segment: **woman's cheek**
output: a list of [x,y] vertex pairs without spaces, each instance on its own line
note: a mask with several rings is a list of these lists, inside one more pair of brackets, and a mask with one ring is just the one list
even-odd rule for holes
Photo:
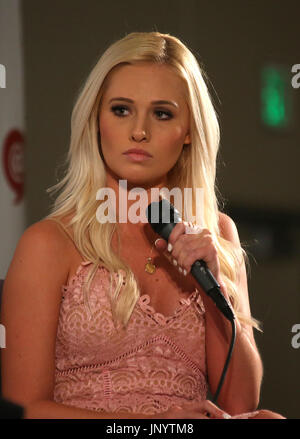
[[99,123],[99,128],[100,132],[101,140],[103,143],[112,143],[113,137],[112,135],[113,131],[111,125],[108,120],[107,120],[104,118],[102,118],[100,125]]
[[184,141],[185,137],[184,131],[182,127],[180,126],[173,126],[172,128],[166,137],[167,142],[170,146],[170,147],[175,145],[179,147],[183,146]]

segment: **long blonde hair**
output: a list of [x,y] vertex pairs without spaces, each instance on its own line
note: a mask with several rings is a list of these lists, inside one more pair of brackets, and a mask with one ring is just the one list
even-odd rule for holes
[[[93,263],[87,278],[85,293],[86,303],[88,307],[88,292],[93,278],[99,266],[109,269],[111,279],[109,295],[115,324],[126,327],[140,293],[137,281],[130,267],[116,254],[112,251],[111,241],[114,233],[118,231],[115,223],[100,223],[95,216],[100,203],[96,198],[96,194],[99,189],[105,187],[106,173],[97,134],[98,128],[99,105],[104,91],[106,79],[113,68],[123,63],[132,64],[141,61],[168,65],[181,78],[186,89],[186,97],[191,117],[190,131],[192,144],[184,148],[177,162],[168,175],[168,186],[170,190],[174,187],[179,187],[183,194],[184,188],[192,188],[193,199],[192,201],[194,212],[196,203],[195,196],[195,188],[203,188],[204,196],[204,205],[203,226],[211,231],[216,239],[222,277],[227,288],[235,312],[240,321],[258,328],[257,320],[241,315],[238,310],[238,293],[236,289],[237,276],[239,271],[241,253],[245,259],[247,253],[241,248],[237,250],[231,243],[220,236],[218,202],[216,194],[216,163],[220,136],[218,120],[200,67],[194,55],[177,37],[157,32],[133,32],[112,44],[103,54],[92,70],[79,94],[72,113],[70,146],[65,163],[66,167],[65,176],[55,185],[46,190],[50,193],[60,191],[45,219],[61,217],[74,213],[69,224],[72,228],[74,241],[82,256]],[[119,273],[113,289],[113,273]]]

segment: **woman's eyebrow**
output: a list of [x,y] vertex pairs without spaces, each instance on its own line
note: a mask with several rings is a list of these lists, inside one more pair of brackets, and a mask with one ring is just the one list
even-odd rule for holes
[[[178,108],[178,104],[177,103],[173,101],[163,100],[159,100],[155,101],[152,101],[151,104],[158,105],[166,104],[171,105],[177,108]],[[134,103],[134,101],[128,98],[122,97],[116,97],[111,99],[110,99],[109,103],[116,100],[120,101],[124,101],[130,103]]]

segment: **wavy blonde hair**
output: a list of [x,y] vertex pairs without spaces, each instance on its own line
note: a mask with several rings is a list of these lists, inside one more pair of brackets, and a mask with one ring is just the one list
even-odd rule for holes
[[[116,254],[112,251],[111,241],[115,230],[120,241],[116,223],[100,223],[95,216],[100,203],[96,198],[96,194],[99,189],[105,187],[106,173],[98,137],[98,125],[99,107],[109,73],[117,66],[123,64],[133,64],[141,61],[168,65],[183,81],[186,91],[186,97],[191,117],[190,127],[191,145],[184,147],[178,161],[168,175],[168,188],[179,187],[183,193],[185,188],[192,188],[192,202],[194,212],[196,204],[195,196],[196,188],[204,188],[204,203],[203,226],[211,231],[216,240],[222,278],[226,286],[235,312],[240,321],[258,328],[258,322],[239,313],[239,295],[236,289],[237,277],[240,270],[241,256],[247,261],[246,253],[242,248],[236,249],[233,244],[220,236],[218,201],[216,195],[216,162],[220,136],[218,120],[205,82],[203,78],[204,74],[192,52],[176,37],[158,32],[133,32],[112,44],[103,54],[92,70],[77,98],[72,114],[70,147],[65,161],[66,169],[65,176],[55,185],[46,190],[50,193],[60,191],[45,219],[53,219],[66,216],[72,213],[72,218],[68,225],[72,227],[74,241],[82,256],[93,263],[87,277],[85,288],[85,298],[89,311],[88,294],[92,280],[100,265],[109,270],[111,278],[109,296],[115,325],[125,328],[140,294],[138,283],[130,267]],[[120,273],[116,280],[112,273]]]

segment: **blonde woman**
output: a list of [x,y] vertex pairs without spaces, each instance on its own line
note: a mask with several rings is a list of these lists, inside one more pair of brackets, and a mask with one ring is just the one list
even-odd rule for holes
[[[64,179],[48,191],[59,191],[49,215],[26,230],[19,242],[5,280],[2,316],[7,335],[7,348],[2,351],[2,384],[4,397],[25,406],[27,418],[227,418],[231,416],[261,418],[282,418],[270,411],[257,411],[263,370],[252,329],[259,326],[250,313],[244,255],[234,222],[219,211],[215,190],[216,160],[219,143],[218,121],[200,68],[192,52],[177,37],[156,32],[130,33],[109,47],[94,67],[80,93],[72,114],[70,146]],[[203,224],[194,223],[190,233],[186,216],[173,230],[167,243],[155,233],[148,222],[131,221],[137,187],[148,196],[141,199],[140,210],[144,211],[151,199],[151,189],[192,189],[191,205],[195,213],[197,188],[203,188]],[[216,405],[207,399],[207,392],[215,393],[226,360],[231,332],[231,327],[190,274],[191,265],[198,259],[203,259],[221,286],[236,315],[237,331],[234,352]],[[108,199],[99,196],[99,189],[109,190],[114,221],[101,222],[100,210]],[[121,210],[127,220],[120,220]]]

